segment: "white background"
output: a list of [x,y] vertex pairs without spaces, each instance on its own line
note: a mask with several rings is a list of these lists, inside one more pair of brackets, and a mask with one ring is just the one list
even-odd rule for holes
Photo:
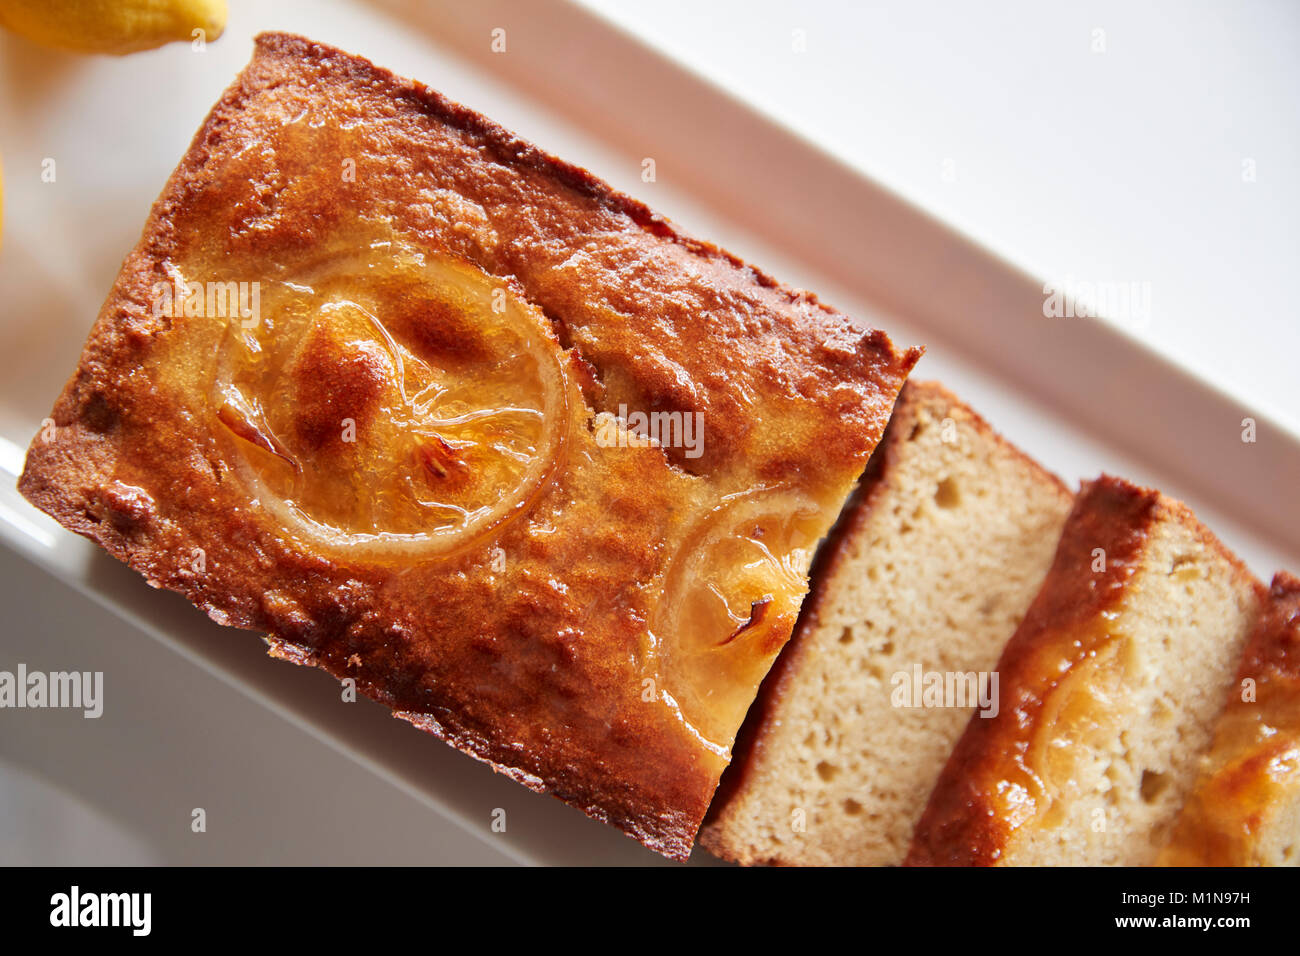
[[[1151,322],[1130,329],[1158,350],[1300,434],[1300,315],[1294,283],[1300,270],[1300,3],[1290,1],[1085,0],[1081,2],[921,0],[858,3],[828,0],[579,0],[1040,278],[1150,283]],[[1255,182],[1242,181],[1244,160],[1254,160]],[[803,30],[806,52],[794,52],[793,31]],[[1093,52],[1095,30],[1104,31],[1105,52]]]

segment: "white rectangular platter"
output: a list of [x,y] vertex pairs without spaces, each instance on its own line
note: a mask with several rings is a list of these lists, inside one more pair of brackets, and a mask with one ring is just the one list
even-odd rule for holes
[[[1043,282],[999,260],[841,163],[581,8],[559,0],[531,2],[235,3],[227,35],[198,52],[181,45],[120,60],[53,54],[0,34],[6,220],[0,274],[0,584],[3,589],[0,666],[105,671],[105,714],[94,722],[66,713],[5,714],[0,720],[0,862],[533,863],[654,864],[658,857],[556,801],[532,794],[365,703],[343,703],[332,678],[269,661],[256,635],[219,628],[176,596],[152,591],[136,575],[32,509],[13,489],[25,448],[77,361],[86,334],[153,201],[208,109],[249,57],[254,33],[280,28],[337,45],[432,86],[636,196],[694,232],[927,352],[915,375],[944,380],[1016,443],[1071,482],[1109,470],[1183,498],[1263,578],[1281,566],[1300,571],[1300,437],[1178,369],[1101,321],[1043,317]],[[207,832],[193,833],[192,812],[207,810]],[[506,52],[491,48],[495,28],[505,28]],[[1255,442],[1241,441],[1245,419],[1255,422]],[[655,180],[641,179],[645,158],[655,159]],[[40,178],[47,158],[55,162],[55,182]]]

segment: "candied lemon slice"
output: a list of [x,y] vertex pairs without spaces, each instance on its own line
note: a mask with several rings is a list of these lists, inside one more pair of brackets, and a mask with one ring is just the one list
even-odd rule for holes
[[655,654],[662,692],[692,730],[719,752],[727,752],[764,675],[792,630],[807,586],[807,574],[812,554],[825,525],[820,506],[806,496],[784,489],[760,489],[726,498],[693,526],[668,572],[664,594],[654,618]]
[[211,404],[261,505],[271,510],[292,533],[348,554],[401,558],[447,553],[473,542],[528,506],[561,458],[568,428],[568,385],[559,347],[544,316],[494,278],[465,262],[395,250],[390,243],[376,243],[367,251],[335,257],[261,285],[256,313],[247,307],[226,322]]

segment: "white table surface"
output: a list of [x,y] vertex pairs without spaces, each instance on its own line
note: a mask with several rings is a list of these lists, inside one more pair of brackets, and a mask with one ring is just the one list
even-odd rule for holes
[[[1294,0],[1048,0],[869,0],[579,0],[1039,278],[1150,283],[1151,321],[1128,329],[1162,353],[1300,434],[1300,309],[1293,291],[1300,261],[1300,7]],[[1104,52],[1093,52],[1094,30],[1103,30]],[[1253,160],[1255,180],[1242,180],[1245,161]],[[795,52],[795,30],[802,31],[804,52]]]

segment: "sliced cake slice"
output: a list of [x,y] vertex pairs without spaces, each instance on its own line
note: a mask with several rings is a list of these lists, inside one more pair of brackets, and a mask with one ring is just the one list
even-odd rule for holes
[[1268,606],[1246,649],[1224,711],[1219,720],[1211,749],[1203,760],[1201,777],[1179,816],[1170,841],[1157,861],[1166,866],[1300,866],[1300,579],[1283,571],[1274,577]]
[[1083,487],[1071,513],[1047,579],[999,661],[1001,708],[992,720],[972,719],[947,763],[917,827],[907,863],[923,865],[1151,865],[1195,779],[1199,755],[1209,743],[1242,650],[1257,621],[1265,590],[1182,503],[1106,475]]
[[[967,406],[936,383],[908,383],[860,488],[825,550],[795,636],[780,657],[745,725],[735,760],[711,809],[701,841],[716,854],[745,864],[830,865],[898,864],[906,854],[913,826],[953,745],[979,702],[979,675],[989,673],[1047,573],[1072,497],[1062,483],[1001,438]],[[966,699],[925,703],[926,680],[932,685],[947,676]]]

